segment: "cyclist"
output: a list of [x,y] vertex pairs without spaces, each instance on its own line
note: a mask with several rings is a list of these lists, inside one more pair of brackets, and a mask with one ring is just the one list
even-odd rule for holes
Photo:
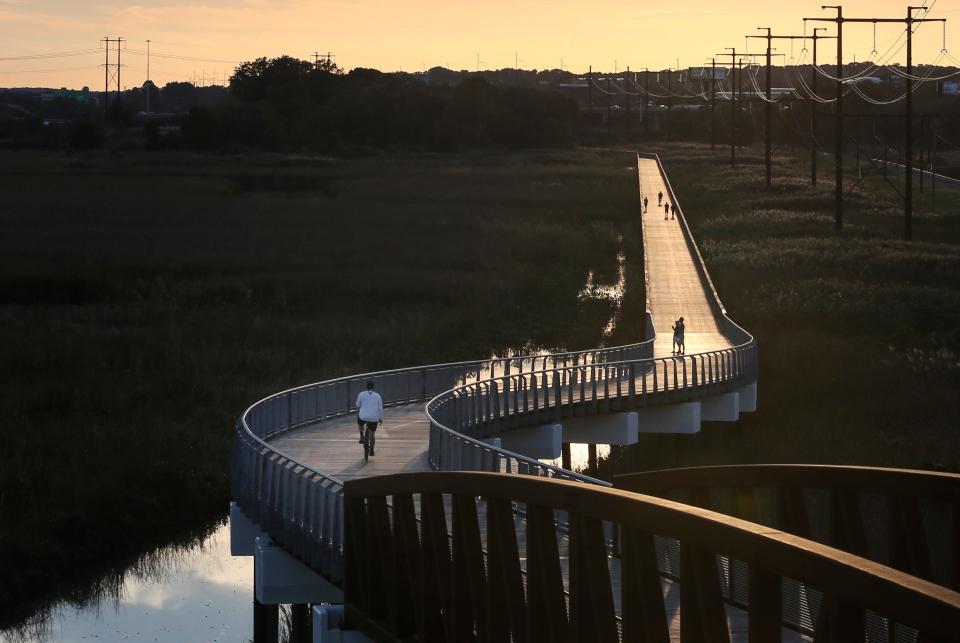
[[360,443],[364,442],[364,431],[367,431],[369,450],[369,455],[375,455],[375,439],[377,426],[382,423],[383,411],[383,402],[380,394],[374,391],[374,382],[371,380],[366,383],[366,390],[359,394],[356,403],[358,411],[358,424],[360,432]]

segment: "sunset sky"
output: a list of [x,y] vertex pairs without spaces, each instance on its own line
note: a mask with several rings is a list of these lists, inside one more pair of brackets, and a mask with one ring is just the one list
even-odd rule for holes
[[[803,17],[835,15],[820,9],[821,2],[800,2],[679,0],[668,2],[554,0],[550,2],[526,1],[409,0],[405,2],[377,0],[160,0],[141,4],[118,0],[0,0],[0,86],[103,87],[102,52],[99,40],[106,36],[127,38],[122,81],[125,87],[140,85],[146,77],[145,40],[152,39],[151,77],[160,85],[175,80],[225,78],[239,60],[285,54],[309,59],[314,51],[333,51],[340,66],[412,71],[439,65],[457,69],[475,69],[479,52],[482,70],[513,67],[516,52],[523,68],[564,68],[572,70],[632,68],[700,65],[713,54],[731,46],[745,47],[744,36],[760,26],[772,26],[777,34],[803,34]],[[907,3],[888,0],[859,0],[844,3],[844,14],[853,17],[899,17],[905,15]],[[872,25],[846,25],[844,59],[868,59],[874,47]],[[942,48],[941,25],[922,25],[915,40],[915,62],[933,62]],[[960,58],[960,2],[938,0],[929,15],[959,21],[947,27],[947,49]],[[902,32],[901,26],[879,25],[876,36],[876,50],[883,54]],[[820,61],[832,63],[835,50],[832,42],[824,42]],[[75,55],[26,59],[22,57],[61,52],[82,52]],[[777,46],[790,58],[791,44],[782,40]],[[792,45],[793,58],[800,59],[802,44]],[[762,41],[751,40],[750,51],[761,51]],[[904,48],[891,60],[904,61]]]

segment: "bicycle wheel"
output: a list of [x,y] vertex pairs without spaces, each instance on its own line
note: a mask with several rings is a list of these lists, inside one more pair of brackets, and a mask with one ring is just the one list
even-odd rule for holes
[[365,428],[364,431],[363,438],[364,460],[367,461],[369,460],[369,454],[370,450],[369,441],[369,429]]

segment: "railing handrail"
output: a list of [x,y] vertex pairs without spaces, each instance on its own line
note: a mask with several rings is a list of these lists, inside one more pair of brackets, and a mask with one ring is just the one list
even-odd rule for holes
[[960,611],[960,593],[844,551],[765,526],[697,507],[620,489],[600,487],[555,479],[479,472],[433,472],[397,474],[353,480],[345,483],[344,492],[347,499],[404,494],[449,494],[525,503],[617,523],[679,540],[686,545],[728,556],[785,577],[827,586],[833,596],[850,601],[907,624],[923,624],[924,632],[949,638],[955,635],[955,624]]
[[682,468],[623,474],[615,477],[614,485],[618,488],[646,494],[696,487],[714,487],[725,486],[748,487],[768,486],[800,488],[837,488],[902,496],[921,496],[931,498],[960,498],[960,474],[910,469],[863,466],[808,464],[752,464],[748,465],[722,465]]
[[[248,438],[253,440],[263,448],[278,454],[290,462],[341,486],[343,481],[313,466],[282,453],[252,431],[248,423],[250,413],[263,404],[281,397],[323,386],[328,386],[363,379],[375,379],[393,375],[451,368],[465,368],[509,361],[521,361],[531,359],[570,359],[585,355],[602,355],[637,349],[652,343],[653,339],[616,346],[546,354],[505,357],[493,357],[485,359],[431,364],[348,375],[289,388],[269,395],[250,405],[243,413],[240,418],[241,425]],[[466,439],[470,440],[469,436],[462,436]],[[533,370],[525,373],[542,371]]]

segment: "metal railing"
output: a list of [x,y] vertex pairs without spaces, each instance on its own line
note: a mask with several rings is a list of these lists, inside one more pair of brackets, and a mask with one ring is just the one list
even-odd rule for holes
[[[342,578],[343,515],[343,485],[341,480],[279,451],[268,443],[271,438],[293,429],[342,417],[355,411],[355,397],[372,380],[387,407],[428,401],[443,391],[492,376],[516,376],[564,365],[601,365],[613,360],[629,359],[652,354],[652,340],[627,345],[579,351],[523,356],[496,357],[483,360],[432,365],[362,374],[305,385],[271,395],[250,406],[236,423],[232,461],[232,495],[243,511],[279,544],[292,554],[335,582]],[[501,449],[496,449],[500,464],[519,472],[544,474],[547,465]],[[552,467],[556,475],[592,483],[607,483]]]
[[[472,381],[443,392],[428,403],[426,412],[430,423],[430,462],[435,469],[509,472],[518,470],[548,477],[571,479],[570,473],[494,447],[482,439],[508,430],[558,421],[564,418],[628,411],[651,405],[684,402],[733,391],[756,381],[758,360],[755,338],[727,316],[679,205],[678,217],[683,234],[720,330],[732,344],[731,348],[689,355],[653,358],[652,351],[640,358],[594,364],[562,364],[522,374],[509,374]],[[637,154],[655,160],[671,204],[679,203],[656,154]],[[648,315],[648,329],[653,327]]]
[[[756,345],[752,336],[727,318],[681,212],[678,216],[710,298],[719,325],[736,347],[680,357],[653,358],[654,325],[647,315],[648,340],[623,346],[538,355],[498,357],[481,360],[414,367],[349,376],[293,388],[264,398],[247,409],[236,423],[232,471],[232,494],[243,511],[286,550],[337,583],[342,579],[343,515],[343,481],[277,450],[268,440],[291,429],[339,418],[354,412],[355,397],[371,379],[388,407],[428,401],[429,459],[434,468],[518,473],[610,486],[605,482],[516,454],[481,440],[494,432],[541,423],[549,419],[621,411],[647,405],[678,402],[729,391],[756,380]],[[658,159],[658,165],[673,203],[677,203]]]

